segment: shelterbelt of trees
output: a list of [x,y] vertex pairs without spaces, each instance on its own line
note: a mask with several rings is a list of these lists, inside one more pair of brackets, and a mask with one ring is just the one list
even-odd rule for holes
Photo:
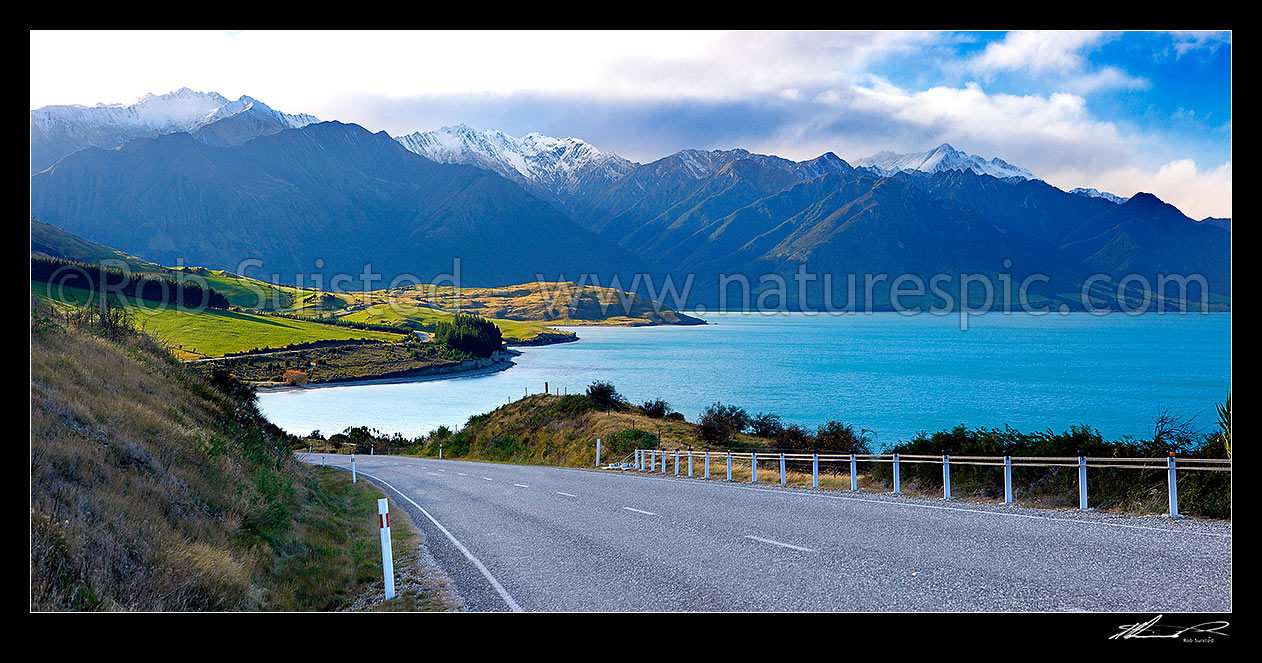
[[117,268],[38,256],[31,256],[31,281],[48,284],[51,288],[62,287],[135,298],[151,302],[162,303],[194,308],[227,309],[230,302],[225,296],[192,280],[180,280],[153,274],[131,274]]

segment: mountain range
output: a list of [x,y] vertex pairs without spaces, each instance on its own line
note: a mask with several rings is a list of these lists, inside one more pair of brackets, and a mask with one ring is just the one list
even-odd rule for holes
[[[145,98],[133,106],[51,107],[32,111],[32,215],[82,236],[157,262],[184,262],[231,269],[247,258],[263,259],[267,273],[359,272],[367,261],[386,279],[404,272],[426,278],[451,272],[452,258],[459,257],[465,285],[499,285],[592,272],[605,282],[617,274],[626,290],[636,274],[696,281],[689,303],[721,304],[718,287],[725,275],[744,274],[760,293],[759,276],[789,278],[801,268],[831,276],[839,290],[847,274],[911,274],[1010,273],[1016,282],[1031,274],[1048,275],[1041,296],[1073,305],[1083,278],[1100,272],[1116,279],[1134,272],[1155,282],[1160,273],[1204,273],[1217,306],[1230,298],[1230,219],[1195,221],[1148,193],[1123,198],[1084,188],[1067,193],[998,158],[982,159],[944,144],[924,153],[898,155],[885,151],[851,164],[831,153],[801,162],[742,150],[685,150],[642,165],[577,139],[474,130],[464,125],[395,137],[346,124],[280,113],[247,96],[236,100],[186,90]],[[830,297],[818,280],[799,292],[792,285],[779,303],[791,308],[814,308]]]

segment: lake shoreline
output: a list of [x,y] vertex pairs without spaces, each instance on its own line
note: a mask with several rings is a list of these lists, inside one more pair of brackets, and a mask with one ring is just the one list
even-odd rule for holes
[[304,385],[293,385],[273,383],[251,383],[258,392],[275,393],[297,391],[308,391],[321,388],[423,382],[486,375],[506,370],[515,365],[513,357],[520,356],[520,351],[506,348],[488,358],[464,361],[448,365],[418,369],[408,374],[382,377],[373,377],[323,381]]

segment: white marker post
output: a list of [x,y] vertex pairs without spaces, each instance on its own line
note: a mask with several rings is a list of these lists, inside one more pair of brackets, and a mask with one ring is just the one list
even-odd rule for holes
[[600,466],[601,444],[601,439],[597,437],[596,442],[596,467],[599,468]]
[[385,586],[385,596],[387,600],[395,597],[395,586],[393,569],[391,537],[390,533],[388,500],[384,498],[378,500],[383,566],[383,571]]

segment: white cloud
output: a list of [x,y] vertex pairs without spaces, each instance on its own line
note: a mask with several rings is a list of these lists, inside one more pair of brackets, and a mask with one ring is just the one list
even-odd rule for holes
[[[911,93],[882,81],[868,86],[853,86],[853,96],[836,94],[828,98],[835,105],[834,112],[863,113],[887,117],[903,126],[902,135],[920,140],[917,144],[888,145],[883,149],[918,152],[942,142],[985,157],[997,156],[1028,169],[1046,181],[1065,190],[1077,187],[1092,187],[1126,196],[1142,191],[1151,192],[1194,218],[1231,215],[1231,161],[1207,171],[1199,168],[1193,159],[1179,159],[1165,163],[1150,163],[1139,148],[1151,138],[1127,133],[1114,124],[1093,119],[1083,98],[1073,94],[1027,95],[989,94],[979,85],[971,82],[962,88],[938,87]],[[843,157],[858,158],[868,153],[848,153]]]
[[160,93],[186,86],[236,96],[243,93],[267,99],[274,107],[318,113],[321,102],[333,95],[373,94],[400,97],[427,95],[545,93],[620,99],[732,99],[790,89],[810,89],[839,84],[874,61],[894,53],[907,53],[938,38],[934,33],[864,32],[613,32],[587,31],[539,32],[242,32],[230,34],[219,32],[31,32],[31,107],[51,104],[129,101],[148,92]]
[[1202,50],[1216,51],[1220,46],[1231,43],[1231,33],[1220,31],[1176,31],[1170,33],[1173,41],[1172,45],[1178,58],[1189,53]]
[[[1187,158],[1164,163],[1156,171],[1132,166],[1098,171],[1086,176],[1081,173],[1065,173],[1056,175],[1067,182],[1080,182],[1071,186],[1089,186],[1127,197],[1141,191],[1152,193],[1174,205],[1192,219],[1201,219],[1209,216],[1228,217],[1232,216],[1232,165],[1230,161],[1209,170],[1201,170],[1193,159]],[[1061,188],[1073,188],[1067,184]]]
[[988,44],[982,53],[972,60],[970,66],[976,70],[985,72],[1002,71],[1026,71],[1035,73],[1054,72],[1074,72],[1084,68],[1086,61],[1081,52],[1088,47],[1097,45],[1107,37],[1106,33],[1089,31],[1015,31],[1007,34],[1003,40]]

